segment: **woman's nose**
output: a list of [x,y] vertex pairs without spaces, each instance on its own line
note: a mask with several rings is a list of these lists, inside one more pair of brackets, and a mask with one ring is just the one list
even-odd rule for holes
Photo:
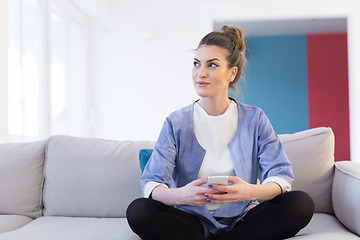
[[201,78],[205,78],[207,75],[207,71],[206,67],[202,66],[199,71],[199,77]]

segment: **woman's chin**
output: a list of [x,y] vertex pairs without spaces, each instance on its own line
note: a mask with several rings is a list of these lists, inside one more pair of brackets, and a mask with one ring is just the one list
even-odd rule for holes
[[200,89],[196,89],[195,87],[195,91],[198,96],[203,97],[209,97],[210,96],[208,92],[209,91],[204,91]]

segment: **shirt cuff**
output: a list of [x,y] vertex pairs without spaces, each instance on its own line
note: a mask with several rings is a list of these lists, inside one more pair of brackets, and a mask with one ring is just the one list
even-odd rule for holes
[[281,188],[282,189],[282,193],[286,192],[291,191],[291,186],[289,182],[283,178],[282,177],[272,176],[273,177],[269,177],[264,180],[262,184],[265,184],[270,182],[274,182],[278,184]]
[[152,181],[150,181],[146,183],[144,187],[144,196],[145,198],[149,198],[151,194],[154,189],[155,188],[159,186],[165,187],[168,188],[168,186],[164,184]]

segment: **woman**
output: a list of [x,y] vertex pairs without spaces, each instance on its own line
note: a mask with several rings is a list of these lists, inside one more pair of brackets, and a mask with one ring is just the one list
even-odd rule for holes
[[[243,53],[245,46],[243,33],[239,28],[224,26],[220,32],[211,32],[201,40],[195,54],[192,76],[195,90],[201,99],[192,104],[174,112],[166,119],[151,157],[141,178],[144,197],[134,201],[128,206],[127,215],[129,224],[133,231],[143,239],[169,240],[176,239],[282,239],[294,236],[298,231],[307,225],[313,215],[314,203],[306,193],[298,191],[290,191],[293,175],[290,164],[285,154],[282,146],[267,117],[261,109],[241,103],[228,97],[228,89],[239,81],[245,60]],[[229,185],[206,185],[208,176],[224,176],[228,176]],[[257,184],[257,171],[261,170],[262,184]]]

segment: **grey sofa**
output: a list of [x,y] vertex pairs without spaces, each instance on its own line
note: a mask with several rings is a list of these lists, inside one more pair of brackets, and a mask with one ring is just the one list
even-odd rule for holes
[[[53,136],[46,140],[37,142],[23,143],[0,144],[0,240],[90,240],[109,239],[125,240],[140,239],[130,230],[125,217],[126,208],[132,200],[141,196],[139,178],[141,174],[138,158],[139,150],[145,148],[153,148],[154,142],[148,141],[114,141],[64,136]],[[359,239],[360,231],[360,165],[347,161],[334,163],[334,136],[331,128],[318,128],[287,135],[279,135],[292,165],[296,179],[292,189],[300,189],[309,193],[316,202],[316,213],[308,226],[298,233],[294,239]]]

